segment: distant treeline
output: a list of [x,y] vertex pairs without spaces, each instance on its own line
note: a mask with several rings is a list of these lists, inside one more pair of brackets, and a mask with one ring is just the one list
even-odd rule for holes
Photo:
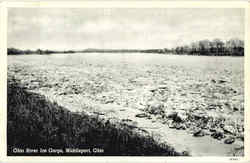
[[244,41],[237,39],[231,39],[227,41],[223,42],[223,41],[219,39],[215,39],[211,41],[206,39],[207,40],[203,40],[191,43],[190,45],[178,46],[175,48],[169,49],[165,48],[161,49],[146,49],[140,50],[142,49],[88,49],[76,51],[74,50],[61,51],[45,50],[38,49],[36,50],[21,50],[14,48],[8,48],[8,55],[27,54],[43,54],[64,53],[156,53],[167,54],[188,55],[196,55],[217,56],[244,56]]
[[[28,54],[46,54],[63,53],[161,53],[166,52],[166,50],[160,49],[148,49],[144,50],[132,49],[93,49],[77,50],[79,51],[73,50],[63,51],[45,50],[40,50],[42,49],[34,50],[22,50],[14,48],[8,48],[8,55]],[[168,52],[170,52],[169,50]]]
[[75,51],[71,50],[65,51],[61,51],[47,50],[43,50],[39,49],[35,50],[22,50],[14,48],[8,48],[7,51],[8,55],[12,55],[25,54],[46,54],[61,53],[75,53]]
[[217,56],[244,56],[244,41],[237,39],[231,39],[227,41],[223,42],[223,41],[219,39],[215,39],[211,41],[206,39],[207,40],[203,40],[196,42],[194,42],[189,45],[181,46],[179,46],[171,50],[172,53],[179,54],[200,55]]

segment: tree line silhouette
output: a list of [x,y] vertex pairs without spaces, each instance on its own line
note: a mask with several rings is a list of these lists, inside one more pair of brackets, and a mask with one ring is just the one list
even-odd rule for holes
[[156,53],[167,54],[188,55],[195,55],[216,56],[244,56],[244,41],[236,38],[235,39],[231,39],[227,41],[221,41],[223,40],[217,38],[211,41],[207,39],[194,42],[188,45],[178,46],[174,48],[170,49],[166,48],[160,49],[146,49],[142,50],[136,49],[87,49],[78,51],[72,50],[63,51],[45,50],[38,49],[36,50],[22,50],[14,48],[8,48],[7,53],[9,54],[7,55],[29,54],[43,54],[64,53],[85,53],[96,52],[101,53],[99,52],[108,53],[122,53],[120,52],[127,53]]
[[180,54],[199,55],[220,56],[244,56],[244,41],[243,41],[239,39],[231,39],[227,41],[223,42],[223,41],[219,39],[215,39],[211,41],[206,39],[207,40],[196,41],[198,42],[193,42],[189,45],[182,46],[178,46],[171,51],[175,53],[176,54]]
[[39,49],[35,50],[28,50],[30,49],[25,50],[21,50],[16,48],[8,48],[7,50],[7,54],[10,55],[26,54],[46,54],[61,53],[73,53],[76,51],[70,50],[66,51],[62,51],[48,50],[43,50]]

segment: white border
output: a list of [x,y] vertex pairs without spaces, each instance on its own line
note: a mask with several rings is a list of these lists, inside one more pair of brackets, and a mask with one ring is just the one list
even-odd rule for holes
[[[250,4],[245,1],[207,1],[175,1],[177,2],[169,1],[126,1],[128,2],[120,1],[81,1],[83,2],[75,1],[51,1],[23,2],[17,1],[15,2],[12,1],[8,2],[1,2],[0,11],[0,32],[1,36],[0,41],[0,79],[0,125],[0,136],[1,140],[0,153],[0,161],[7,162],[25,162],[27,163],[36,161],[37,162],[74,162],[140,162],[144,163],[149,162],[218,162],[250,162],[249,155],[250,157],[250,139],[249,141],[250,132],[248,115],[250,114],[249,107],[250,103],[247,98],[250,96],[250,87],[246,83],[250,83],[249,70],[248,71],[250,56],[246,54],[250,53],[249,38],[249,30],[250,26],[249,22],[250,14],[249,10]],[[52,156],[54,157],[40,156],[30,157],[6,156],[7,147],[6,136],[7,114],[7,64],[7,14],[7,8],[16,7],[35,8],[39,7],[44,8],[113,8],[111,7],[120,8],[245,8],[245,49],[245,86],[245,157],[127,157],[129,156],[121,157],[110,157],[78,156],[71,157],[67,156],[63,157]]]

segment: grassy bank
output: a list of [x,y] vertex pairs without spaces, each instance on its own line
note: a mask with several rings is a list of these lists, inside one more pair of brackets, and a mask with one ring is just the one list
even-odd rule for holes
[[[162,155],[169,156],[180,156],[181,154],[174,151],[174,149],[164,144],[157,143],[153,138],[148,135],[143,135],[134,131],[128,126],[117,123],[113,124],[108,121],[105,121],[95,116],[90,116],[84,113],[73,113],[54,102],[49,101],[46,97],[28,91],[20,86],[20,85],[14,78],[8,78],[8,123],[7,127],[8,139],[7,138],[8,146],[8,155],[57,155],[59,154],[53,153],[13,153],[13,148],[27,149],[25,148],[37,149],[41,148],[46,149],[51,148],[55,149],[76,148],[84,149],[89,148],[99,148],[104,149],[104,153],[86,153],[82,155],[132,155],[137,156],[137,155],[158,156]],[[65,152],[59,155],[81,155],[80,153],[65,153]]]

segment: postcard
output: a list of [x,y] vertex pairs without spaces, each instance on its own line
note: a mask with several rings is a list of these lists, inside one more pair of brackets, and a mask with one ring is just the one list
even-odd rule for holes
[[182,2],[164,1],[100,1],[64,2],[54,1],[6,2],[1,2],[1,81],[0,85],[1,105],[1,160],[5,162],[30,161],[66,161],[85,162],[91,161],[114,162],[132,162],[136,161],[149,162],[233,162],[245,162],[249,161],[249,102],[248,98],[249,94],[249,3],[245,1]]

